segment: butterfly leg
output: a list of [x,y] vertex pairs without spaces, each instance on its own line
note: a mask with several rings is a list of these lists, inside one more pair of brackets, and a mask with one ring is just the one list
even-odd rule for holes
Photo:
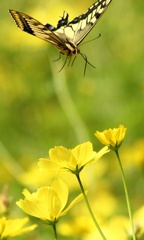
[[58,72],[62,71],[62,70],[66,64],[67,61],[69,56],[67,56],[64,63],[61,68]]
[[72,58],[71,57],[69,59],[68,66],[69,68]]
[[59,57],[56,59],[52,61],[55,62],[61,59],[61,53],[59,53]]
[[76,56],[75,56],[71,64],[72,67],[76,59]]

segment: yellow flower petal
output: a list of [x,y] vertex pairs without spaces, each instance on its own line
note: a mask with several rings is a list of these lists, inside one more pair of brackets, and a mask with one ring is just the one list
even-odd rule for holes
[[61,214],[61,216],[65,215],[76,203],[80,202],[83,198],[83,194],[79,194],[69,205]]
[[[16,204],[24,211],[28,214],[35,217],[47,222],[47,223],[51,224],[56,221],[63,215],[64,215],[64,209],[67,203],[68,197],[68,189],[67,185],[61,180],[59,179],[54,181],[51,187],[42,187],[37,190],[37,192],[31,193],[27,190],[25,189],[23,192],[25,199],[23,200],[19,200]],[[70,207],[69,207],[67,211],[68,211]],[[77,202],[76,200],[75,203]]]
[[[61,205],[61,209],[62,211],[64,207],[65,207],[68,200],[68,187],[61,179],[57,179],[59,180],[53,182],[52,187],[58,194],[59,197],[62,204]],[[60,190],[61,188],[61,192]]]
[[58,146],[60,147],[57,147],[50,149],[49,154],[51,160],[52,158],[52,162],[59,165],[60,166],[64,168],[67,168],[69,163],[68,164],[68,159],[72,158],[71,157],[71,152],[66,148],[62,146]]
[[92,143],[88,142],[85,143],[81,144],[77,146],[73,149],[71,150],[72,154],[75,158],[76,160],[76,164],[79,165],[79,168],[87,164],[91,159],[95,158],[96,154],[95,150],[94,152],[93,149]]
[[[65,171],[69,171],[75,174],[76,173],[79,171],[80,172],[85,166],[90,164],[97,160],[109,151],[108,148],[104,148],[98,152],[93,151],[93,148],[92,143],[88,142],[85,142],[85,143],[77,145],[74,149],[65,149],[67,148],[61,146],[50,149],[49,154],[50,158],[48,160],[43,158],[41,158],[38,164],[39,164],[40,169],[45,170],[43,169],[52,170],[58,171],[59,170]],[[55,164],[55,168],[54,166]]]
[[25,199],[23,200],[19,200],[19,201],[15,203],[21,208],[28,214],[41,219],[44,220],[48,219],[49,220],[53,220],[50,213],[51,207],[50,199],[52,198],[54,199],[56,198],[55,193],[55,191],[49,187],[42,187],[38,189],[37,192],[33,193],[32,194],[28,192],[29,191],[25,189],[23,192]]
[[56,172],[59,171],[60,167],[59,164],[56,163],[51,161],[49,158],[40,158],[38,163],[39,169],[43,171],[43,170],[48,169],[48,170]]

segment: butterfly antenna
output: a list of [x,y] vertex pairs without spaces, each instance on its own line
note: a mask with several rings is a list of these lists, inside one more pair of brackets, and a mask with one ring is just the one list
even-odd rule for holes
[[85,61],[84,73],[84,77],[85,76],[87,65],[88,63],[91,67],[95,68],[95,66],[90,63],[87,59],[87,56],[84,54],[80,53],[83,58]]
[[99,35],[93,39],[92,39],[88,41],[84,42],[81,44],[79,45],[81,46],[95,40],[101,37],[101,33],[99,33]]

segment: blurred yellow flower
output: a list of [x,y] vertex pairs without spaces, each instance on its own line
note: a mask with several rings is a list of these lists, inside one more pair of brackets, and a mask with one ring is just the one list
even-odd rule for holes
[[0,219],[0,239],[3,239],[9,237],[14,237],[33,230],[38,226],[36,224],[26,227],[22,227],[30,220],[26,217],[27,218],[18,219],[8,220],[4,217]]
[[24,186],[31,187],[34,189],[34,187],[36,188],[47,185],[50,181],[51,183],[54,178],[54,176],[52,172],[48,172],[50,173],[48,175],[46,171],[45,172],[39,171],[38,164],[36,162],[33,164],[29,165],[29,169],[28,167],[27,171],[22,172],[19,176],[19,180]]
[[25,212],[30,215],[40,219],[46,222],[51,225],[59,220],[59,218],[66,214],[72,206],[78,202],[83,198],[81,193],[78,197],[77,197],[65,208],[68,198],[68,189],[67,185],[61,180],[59,179],[54,181],[51,187],[42,187],[37,190],[37,192],[31,193],[26,189],[23,192],[25,198],[23,201],[22,199],[16,202],[17,205]]
[[[134,223],[135,232],[137,239],[138,239],[143,236],[144,239],[144,205],[142,206],[135,212],[134,217],[134,222],[135,224]],[[131,230],[129,233],[130,237],[131,235]]]
[[41,158],[39,162],[39,166],[41,170],[45,170],[46,169],[56,171],[63,170],[69,171],[75,174],[76,173],[81,171],[85,166],[90,164],[94,162],[100,158],[109,151],[107,146],[103,148],[98,152],[93,151],[93,148],[92,143],[88,142],[78,145],[73,149],[68,149],[62,146],[58,146],[51,149],[50,148],[49,154],[49,158]]
[[125,136],[126,132],[126,128],[122,125],[120,125],[119,128],[116,128],[105,130],[102,132],[96,131],[95,135],[101,143],[105,145],[110,147],[110,148],[114,149],[114,150],[119,148]]
[[[126,217],[122,216],[116,216],[112,218],[110,218],[107,222],[106,220],[104,224],[103,221],[101,224],[102,228],[105,233],[107,239],[114,240],[132,240],[132,238],[128,238],[128,235],[126,231],[126,228],[129,222],[129,221]],[[84,240],[89,240],[94,239],[101,240],[101,238],[99,236],[98,231],[94,230],[95,231],[92,231],[86,235],[85,236],[83,239]]]

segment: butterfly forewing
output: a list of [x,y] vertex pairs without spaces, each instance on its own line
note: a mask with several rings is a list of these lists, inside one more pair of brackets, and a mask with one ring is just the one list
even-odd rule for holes
[[71,28],[71,30],[73,33],[72,39],[78,46],[80,43],[87,35],[92,29],[98,21],[112,0],[100,0],[95,3],[83,14],[78,17],[74,18],[65,28],[65,34],[68,35],[67,32],[71,31],[67,28]]
[[50,26],[54,28],[53,26],[49,24],[44,25],[35,19],[24,13],[19,12],[14,10],[9,10],[17,25],[20,29],[41,39],[47,41],[51,43],[57,47],[59,47],[59,45],[63,45],[64,43],[51,29],[50,31]]

